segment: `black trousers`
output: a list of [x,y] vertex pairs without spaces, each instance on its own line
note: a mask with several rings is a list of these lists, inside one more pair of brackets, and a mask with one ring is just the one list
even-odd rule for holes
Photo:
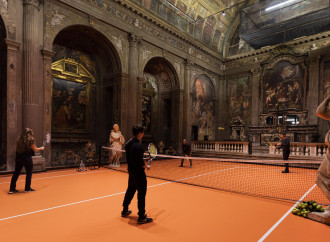
[[[283,160],[288,160],[289,156],[289,153],[283,153]],[[285,163],[285,170],[289,170],[289,166],[288,163]]]
[[145,215],[145,200],[147,189],[147,182],[146,175],[144,171],[136,172],[129,171],[128,187],[125,196],[123,203],[124,210],[127,210],[133,198],[136,191],[137,189],[138,195],[137,193],[138,201],[138,208],[139,212],[138,213],[139,217],[144,217]]
[[[185,160],[187,159],[182,159],[181,162],[181,166],[183,166],[184,160]],[[192,160],[190,159],[189,158],[190,166],[192,166]]]
[[16,183],[19,176],[23,167],[25,167],[26,173],[26,179],[25,186],[25,190],[27,190],[31,189],[31,182],[32,176],[33,164],[32,157],[27,157],[29,158],[16,158],[15,170],[12,177],[10,186],[10,190],[12,190],[16,189]]

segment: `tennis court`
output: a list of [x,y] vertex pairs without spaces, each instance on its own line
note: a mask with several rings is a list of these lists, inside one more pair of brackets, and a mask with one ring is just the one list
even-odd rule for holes
[[[329,227],[291,214],[290,211],[296,202],[243,195],[239,192],[231,192],[205,187],[203,183],[218,184],[220,180],[227,179],[222,174],[228,172],[229,177],[237,175],[247,165],[229,164],[217,164],[215,168],[210,162],[194,162],[193,168],[177,167],[179,160],[168,160],[160,162],[155,161],[151,170],[146,172],[150,176],[156,177],[168,173],[172,176],[169,180],[152,178],[148,177],[148,189],[146,203],[147,214],[154,219],[154,223],[141,225],[137,224],[137,214],[136,197],[129,208],[134,212],[127,219],[120,216],[121,206],[127,184],[127,173],[105,168],[77,173],[75,169],[57,170],[33,174],[32,185],[36,192],[7,195],[10,179],[8,175],[0,177],[1,198],[0,203],[1,212],[0,221],[0,230],[2,241],[110,241],[114,240],[125,241],[261,241],[328,241],[330,233]],[[312,183],[296,192],[300,196],[314,193],[319,194],[316,187]],[[255,167],[248,172],[247,181],[256,182],[251,178],[260,179],[257,175],[262,173]],[[25,175],[21,175],[17,184],[18,190],[23,191]],[[303,175],[293,168],[292,173],[280,175],[298,177]],[[274,172],[280,171],[282,167],[263,166],[262,169],[270,169]],[[196,183],[194,186],[173,181],[178,179],[182,182]],[[260,190],[262,186],[256,183],[256,191]],[[123,165],[119,170],[126,170]],[[267,175],[269,181],[273,179]],[[254,170],[259,172],[250,172]]]

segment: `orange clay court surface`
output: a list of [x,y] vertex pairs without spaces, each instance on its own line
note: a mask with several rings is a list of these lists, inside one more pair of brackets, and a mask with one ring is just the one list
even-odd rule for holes
[[[98,170],[89,170],[85,172],[78,172],[74,169],[56,170],[40,173],[34,173],[32,179],[32,187],[37,191],[29,193],[8,194],[11,175],[0,176],[0,241],[95,241],[204,241],[319,241],[329,241],[330,235],[330,227],[325,225],[293,215],[290,212],[295,203],[259,198],[172,182],[148,177],[148,188],[146,200],[146,209],[149,217],[155,218],[153,223],[141,225],[137,224],[137,201],[135,196],[130,207],[133,212],[131,216],[123,219],[120,215],[122,202],[127,186],[128,173],[102,168]],[[190,176],[199,176],[198,162],[193,168],[178,168],[183,178],[188,171]],[[21,175],[17,184],[17,190],[24,191],[25,175]],[[210,174],[209,182],[214,182],[222,177],[217,174]],[[152,172],[157,173],[157,162],[147,174]],[[311,188],[313,184],[308,184],[304,192]],[[253,177],[259,174],[251,172]],[[261,185],[255,184],[256,188]]]

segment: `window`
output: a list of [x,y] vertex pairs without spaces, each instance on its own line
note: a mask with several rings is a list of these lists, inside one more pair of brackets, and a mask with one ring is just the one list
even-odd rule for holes
[[298,125],[299,123],[299,117],[296,115],[288,115],[286,121],[287,124],[290,125]]

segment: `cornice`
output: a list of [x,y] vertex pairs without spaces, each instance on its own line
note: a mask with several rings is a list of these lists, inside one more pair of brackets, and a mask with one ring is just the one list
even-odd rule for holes
[[[315,43],[321,43],[325,46],[321,47],[323,48],[327,46],[330,46],[330,31],[325,32],[314,35],[305,37],[301,37],[294,40],[272,46],[267,46],[257,50],[255,50],[237,55],[224,58],[226,62],[230,62],[239,60],[259,55],[266,54],[272,54],[274,55],[284,53],[288,50],[291,50],[291,53],[298,55],[307,54],[307,52],[309,52],[314,51],[313,47],[309,46],[310,44]],[[324,40],[329,38],[329,42],[324,44]],[[317,48],[317,46],[314,47]]]

